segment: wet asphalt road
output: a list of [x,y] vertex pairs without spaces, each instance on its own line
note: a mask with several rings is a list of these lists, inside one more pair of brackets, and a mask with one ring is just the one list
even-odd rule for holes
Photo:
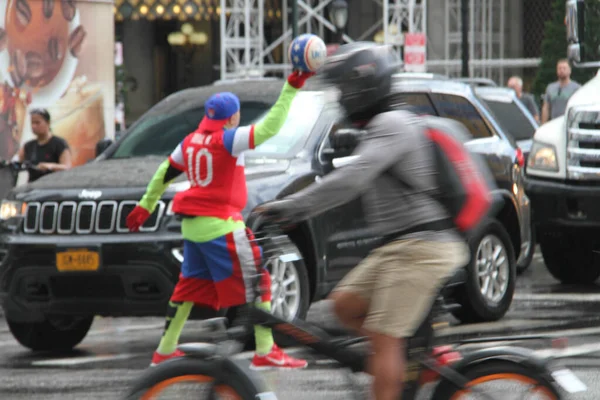
[[[97,318],[89,334],[76,351],[66,354],[35,354],[20,346],[12,337],[4,320],[0,318],[0,399],[33,400],[118,399],[132,382],[148,365],[153,351],[160,338],[163,322],[162,318],[115,319],[109,318]],[[544,339],[507,342],[496,340],[492,343],[474,344],[469,347],[511,344],[527,347],[545,354],[554,354],[560,363],[569,367],[588,385],[588,391],[566,397],[570,399],[600,399],[600,285],[585,287],[563,287],[548,275],[538,252],[530,269],[518,278],[518,288],[510,312],[500,322],[474,325],[459,325],[450,317],[445,317],[438,334],[450,341],[457,338],[511,336],[533,333],[547,335]],[[281,399],[297,400],[348,399],[353,388],[347,384],[347,375],[328,364],[315,360],[312,355],[306,355],[311,361],[309,368],[303,371],[262,373]],[[318,302],[311,308],[309,319],[323,323],[329,317]],[[194,341],[194,330],[198,327],[199,321],[190,321],[184,330],[182,342]],[[568,337],[568,347],[564,349],[552,349],[552,337]],[[365,384],[369,379],[360,375],[354,377]],[[240,358],[249,358],[243,353]]]

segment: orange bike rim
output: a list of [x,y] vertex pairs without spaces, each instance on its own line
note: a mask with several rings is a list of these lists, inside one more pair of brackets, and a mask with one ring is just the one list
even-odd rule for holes
[[[484,383],[497,380],[511,380],[532,385],[535,385],[539,383],[538,381],[534,379],[520,374],[512,373],[501,373],[497,374],[492,374],[477,378],[467,383],[466,387],[472,387]],[[534,392],[538,392],[547,395],[551,399],[558,400],[554,394],[547,388],[542,386],[539,386],[533,389]],[[457,392],[452,396],[450,400],[458,400],[464,395],[471,391],[468,389],[464,389]]]
[[[167,388],[173,385],[181,383],[208,383],[214,381],[214,378],[202,375],[184,375],[165,380],[158,383],[147,390],[142,397],[141,400],[153,400]],[[230,387],[226,385],[217,385],[214,389],[218,395],[223,396],[228,400],[242,400],[242,398]]]

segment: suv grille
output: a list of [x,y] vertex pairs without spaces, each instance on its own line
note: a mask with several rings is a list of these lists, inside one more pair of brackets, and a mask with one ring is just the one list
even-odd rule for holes
[[586,180],[600,180],[600,112],[596,109],[585,107],[574,108],[569,112],[569,116],[567,122],[568,126],[567,161],[567,174],[569,179]]
[[[24,232],[29,234],[33,233],[50,234],[89,234],[93,233],[102,234],[129,232],[125,222],[127,216],[139,202],[131,200],[119,201],[107,200],[98,202],[94,201],[85,201],[77,202],[73,201],[53,202],[34,202],[28,203],[24,224]],[[165,211],[166,206],[163,201],[159,201],[155,211],[141,228],[139,232],[152,232],[157,230]]]

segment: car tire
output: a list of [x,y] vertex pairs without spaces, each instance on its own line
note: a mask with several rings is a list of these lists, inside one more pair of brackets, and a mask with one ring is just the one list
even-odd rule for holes
[[[469,241],[469,246],[471,250],[471,259],[467,267],[468,278],[465,284],[456,290],[455,298],[462,308],[452,311],[453,315],[464,323],[497,321],[502,318],[508,310],[511,304],[515,289],[516,273],[515,253],[509,236],[502,224],[493,219],[485,222],[485,226],[476,233]],[[498,255],[494,256],[497,251]]]
[[545,265],[550,274],[563,284],[593,284],[600,276],[600,269],[599,265],[600,258],[594,251],[600,243],[592,236],[584,234],[571,232],[547,232],[540,235],[540,246]]
[[[272,287],[272,299],[271,312],[279,317],[290,321],[295,318],[301,319],[305,319],[310,305],[310,290],[307,267],[302,257],[302,254],[295,244],[287,237],[278,237],[276,246],[273,242],[265,242],[262,246],[263,253],[268,260],[265,265],[271,275]],[[281,346],[286,346],[296,343],[290,339],[274,331],[274,337],[277,344]],[[275,261],[277,255],[289,254],[294,253],[298,255],[298,260],[285,262]],[[240,307],[234,307],[227,311],[227,318],[232,322],[241,317],[239,314]],[[288,304],[288,309],[293,309],[292,314],[281,313],[281,302]],[[294,300],[291,295],[286,295],[286,288],[288,288],[287,292],[298,292],[298,297]],[[254,340],[251,340],[251,345],[254,345]],[[281,285],[286,282],[285,286]]]
[[530,266],[532,262],[535,253],[536,245],[536,235],[534,226],[532,224],[531,231],[531,240],[527,255],[521,262],[517,264],[517,274],[519,275],[525,272]]
[[85,317],[79,317],[61,316],[59,317],[49,317],[40,322],[15,322],[7,319],[10,331],[15,339],[22,345],[34,351],[61,351],[70,350],[79,344],[86,336],[93,322],[93,316]]

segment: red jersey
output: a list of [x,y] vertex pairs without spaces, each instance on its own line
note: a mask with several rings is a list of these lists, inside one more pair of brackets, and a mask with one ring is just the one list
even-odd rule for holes
[[173,209],[175,213],[193,216],[207,216],[225,219],[243,220],[241,212],[245,207],[247,200],[247,193],[244,166],[244,160],[242,152],[254,148],[254,126],[247,126],[234,129],[209,133],[194,132],[188,135],[177,147],[169,157],[170,165],[186,173],[190,184],[190,188],[182,192],[177,193],[174,198]]

